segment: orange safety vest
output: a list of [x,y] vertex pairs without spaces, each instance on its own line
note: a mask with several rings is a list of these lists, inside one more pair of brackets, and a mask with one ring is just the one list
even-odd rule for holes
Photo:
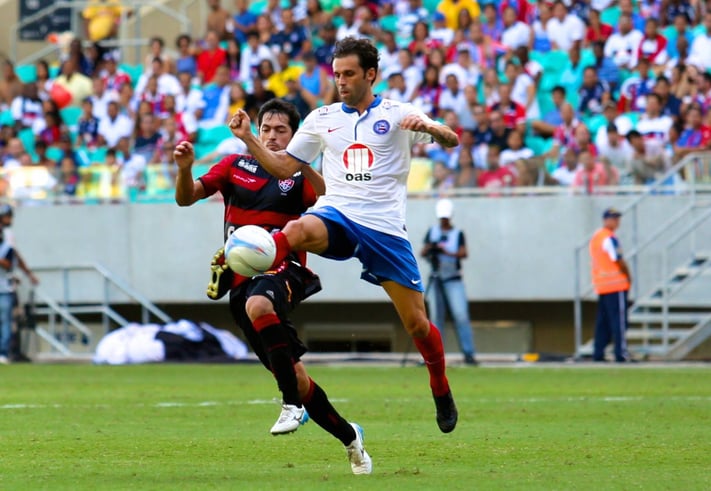
[[618,264],[610,259],[609,255],[603,248],[603,242],[609,237],[613,237],[613,232],[606,228],[600,228],[593,236],[590,242],[590,249],[592,272],[592,281],[597,294],[604,294],[630,290],[630,284],[627,276],[623,274]]

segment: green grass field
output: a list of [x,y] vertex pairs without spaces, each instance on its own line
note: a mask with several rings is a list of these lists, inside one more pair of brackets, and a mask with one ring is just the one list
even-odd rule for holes
[[676,367],[468,368],[450,368],[450,378],[460,410],[460,422],[454,433],[445,436],[437,430],[424,367],[310,367],[311,374],[324,387],[344,416],[364,426],[366,447],[375,462],[372,476],[352,476],[343,446],[311,421],[291,436],[272,437],[268,431],[278,415],[275,383],[263,368],[251,365],[165,365],[114,367],[78,365],[17,365],[0,368],[0,490],[79,489],[373,490],[632,489],[702,490],[711,488],[711,368]]

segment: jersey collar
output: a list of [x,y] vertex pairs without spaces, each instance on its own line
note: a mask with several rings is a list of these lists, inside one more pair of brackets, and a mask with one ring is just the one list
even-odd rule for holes
[[[380,95],[376,95],[372,103],[368,106],[367,110],[369,110],[373,108],[378,106],[382,101],[383,100],[381,96]],[[346,106],[345,103],[342,103],[342,110],[346,113],[353,113],[357,112],[357,109],[352,107]]]

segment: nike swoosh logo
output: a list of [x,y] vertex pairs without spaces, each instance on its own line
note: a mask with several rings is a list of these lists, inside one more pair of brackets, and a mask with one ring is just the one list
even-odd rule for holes
[[338,130],[342,128],[343,127],[337,127],[335,128],[328,128],[328,133],[330,133]]
[[420,280],[411,280],[411,283],[414,285],[416,285],[420,283],[422,281]]

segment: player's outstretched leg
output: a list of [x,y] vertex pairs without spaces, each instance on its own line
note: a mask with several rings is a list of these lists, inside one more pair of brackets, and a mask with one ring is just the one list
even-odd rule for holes
[[439,428],[444,434],[453,431],[456,426],[458,418],[458,413],[445,372],[445,360],[443,344],[439,330],[430,322],[429,333],[423,338],[413,337],[414,343],[423,357],[430,376],[430,383],[436,407],[436,420]]
[[[326,431],[342,442],[345,446],[353,474],[370,474],[372,470],[372,461],[363,445],[363,430],[359,425],[347,422],[337,411],[330,402],[327,395],[319,385],[315,383],[312,379],[308,378],[308,390],[302,399],[310,417],[314,421]],[[297,367],[297,373],[304,367]]]

